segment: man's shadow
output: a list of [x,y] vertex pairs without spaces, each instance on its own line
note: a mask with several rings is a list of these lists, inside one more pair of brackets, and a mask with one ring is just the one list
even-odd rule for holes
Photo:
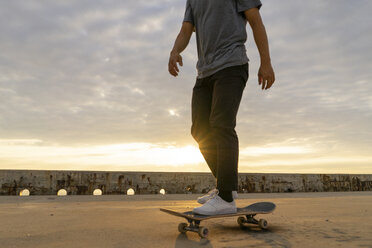
[[193,240],[188,239],[188,238],[187,234],[183,233],[180,233],[177,238],[175,244],[175,248],[183,248],[188,247],[186,248],[200,247],[209,248],[213,248],[212,244],[211,243],[208,239],[204,238],[200,238],[199,241]]
[[[279,233],[284,230],[281,226],[277,225],[270,225],[269,230],[264,230],[254,225],[246,225],[242,227],[235,226],[231,226],[227,227],[221,225],[221,228],[232,233],[234,232],[237,234],[244,234],[246,239],[254,241],[261,241],[273,248],[282,247],[289,248],[293,246],[288,239]],[[244,241],[241,235],[238,239]]]

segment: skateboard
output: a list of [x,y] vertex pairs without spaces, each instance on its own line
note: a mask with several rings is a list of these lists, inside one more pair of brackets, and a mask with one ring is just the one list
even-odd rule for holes
[[238,216],[237,223],[243,228],[245,223],[255,224],[264,229],[268,229],[268,223],[265,219],[261,219],[257,220],[254,215],[261,214],[268,214],[274,211],[276,207],[275,203],[269,202],[259,202],[250,205],[243,208],[237,208],[237,212],[232,214],[210,215],[201,215],[195,214],[191,211],[183,212],[179,212],[167,209],[160,208],[160,211],[176,216],[185,218],[189,224],[185,223],[179,223],[178,228],[179,232],[184,233],[188,231],[194,232],[198,233],[201,238],[206,238],[209,232],[207,228],[200,225],[201,221],[214,218],[229,217]]

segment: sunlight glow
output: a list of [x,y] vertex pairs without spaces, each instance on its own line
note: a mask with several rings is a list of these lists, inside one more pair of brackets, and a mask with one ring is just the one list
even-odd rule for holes
[[172,109],[168,110],[168,111],[171,116],[177,116],[178,118],[179,114],[175,111],[177,110]]
[[296,146],[278,146],[274,147],[247,147],[243,149],[239,152],[243,155],[250,156],[260,156],[274,154],[303,154],[312,152],[313,151],[309,148]]
[[[197,172],[209,172],[209,169],[202,155],[197,147],[193,145],[177,146],[172,143],[132,143],[84,146],[74,147],[52,145],[37,139],[0,139],[0,169],[61,169],[68,170],[139,171],[174,171]],[[310,172],[317,173],[321,172],[332,173],[336,171],[340,173],[371,173],[371,166],[372,156],[348,153],[342,155],[326,153],[326,147],[321,147],[294,140],[290,140],[282,143],[268,144],[261,147],[246,147],[240,149],[239,162],[239,172],[288,172],[295,173]],[[353,165],[359,165],[358,169]]]
[[62,164],[66,165],[93,166],[97,165],[124,166],[142,166],[147,165],[152,166],[156,165],[163,166],[177,167],[182,165],[203,163],[204,159],[197,147],[190,145],[179,147],[167,144],[138,143],[116,144],[97,146],[74,147],[50,146],[36,145],[42,142],[38,140],[20,140],[7,142],[3,140],[0,144],[0,157],[10,160],[15,160],[19,163],[32,163],[36,164],[47,163],[50,165]]

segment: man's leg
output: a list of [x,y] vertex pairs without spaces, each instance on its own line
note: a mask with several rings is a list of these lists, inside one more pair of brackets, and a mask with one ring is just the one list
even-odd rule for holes
[[192,122],[191,133],[194,138],[197,142],[200,150],[208,165],[211,171],[215,178],[217,178],[217,158],[216,143],[212,135],[209,120],[211,110],[212,98],[212,90],[210,82],[210,77],[201,79],[197,79],[197,80],[193,89],[192,102]]
[[237,191],[238,187],[238,169],[239,147],[238,137],[235,131],[237,113],[245,86],[248,78],[248,64],[240,66],[235,66],[226,68],[218,72],[212,76],[213,84],[213,93],[211,111],[209,122],[217,148],[217,167],[216,171],[217,181],[217,187],[220,192],[221,197],[226,199],[223,194],[227,192],[228,196],[227,199],[232,200],[231,191]]
[[245,85],[248,78],[248,65],[230,67],[217,72],[210,77],[210,84],[213,88],[211,111],[209,119],[209,125],[213,139],[216,145],[217,159],[216,171],[217,181],[217,188],[220,192],[209,200],[203,206],[192,209],[194,213],[205,215],[223,214],[236,213],[237,209],[236,204],[232,196],[232,192],[238,189],[238,165],[239,147],[237,135],[235,131],[236,117]]

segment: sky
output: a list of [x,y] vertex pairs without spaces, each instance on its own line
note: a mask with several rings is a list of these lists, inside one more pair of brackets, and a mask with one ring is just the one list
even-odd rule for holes
[[[18,0],[1,2],[0,14],[0,169],[94,170],[117,171],[174,171],[205,172],[209,171],[190,133],[191,121],[191,93],[195,83],[197,55],[195,35],[182,55],[184,64],[177,78],[170,76],[167,69],[169,54],[182,23],[186,0],[148,0],[62,1]],[[303,1],[293,0],[262,0],[263,5],[260,11],[268,34],[272,65],[276,75],[276,82],[270,90],[262,91],[256,82],[260,61],[250,26],[247,25],[247,54],[250,60],[248,81],[239,110],[236,129],[240,144],[239,172],[255,173],[372,173],[372,31],[372,1],[324,0]]]

